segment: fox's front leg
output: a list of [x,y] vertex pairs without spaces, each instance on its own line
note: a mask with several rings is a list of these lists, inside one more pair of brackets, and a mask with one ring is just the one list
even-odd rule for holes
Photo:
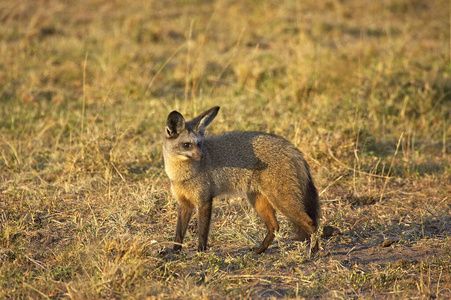
[[199,236],[198,247],[198,251],[205,251],[207,248],[207,244],[210,225],[212,209],[212,200],[211,198],[208,202],[204,203],[201,204],[198,208],[198,232]]
[[183,240],[189,223],[194,207],[192,204],[187,201],[179,201],[178,214],[176,229],[175,243],[173,247],[174,252],[175,251],[180,251],[182,247]]

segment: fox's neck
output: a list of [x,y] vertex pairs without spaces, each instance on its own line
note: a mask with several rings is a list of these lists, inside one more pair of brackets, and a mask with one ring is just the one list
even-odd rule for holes
[[197,161],[193,161],[192,159],[184,159],[179,157],[165,156],[164,155],[165,170],[170,180],[174,182],[182,182],[190,179],[197,176],[199,172],[201,167],[201,163]]

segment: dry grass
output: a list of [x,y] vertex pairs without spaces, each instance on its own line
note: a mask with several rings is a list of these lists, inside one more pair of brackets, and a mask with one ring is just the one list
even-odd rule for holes
[[[0,298],[70,298],[74,299],[123,298],[261,298],[444,298],[451,297],[451,142],[450,2],[446,1],[407,0],[361,1],[189,1],[24,1],[0,1],[0,178]],[[322,199],[322,226],[334,226],[342,233],[322,239],[322,248],[317,257],[309,261],[305,255],[305,245],[290,241],[288,223],[281,217],[281,232],[265,254],[258,256],[247,251],[264,237],[263,225],[247,203],[236,198],[216,200],[209,242],[211,247],[206,253],[196,253],[196,226],[193,220],[181,255],[160,253],[173,240],[176,214],[162,162],[160,134],[168,112],[175,108],[190,116],[214,105],[223,107],[209,131],[258,130],[279,134],[290,140],[306,154]]]

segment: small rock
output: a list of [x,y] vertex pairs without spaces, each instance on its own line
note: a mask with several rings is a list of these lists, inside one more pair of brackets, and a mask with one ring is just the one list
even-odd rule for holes
[[388,247],[397,242],[397,240],[384,240],[381,245],[383,247]]
[[327,225],[323,227],[323,232],[321,236],[321,238],[328,238],[332,236],[337,236],[341,234],[340,230],[338,228],[328,225]]

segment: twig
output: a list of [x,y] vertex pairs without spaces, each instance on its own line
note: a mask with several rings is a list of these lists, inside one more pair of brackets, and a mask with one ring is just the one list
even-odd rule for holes
[[80,136],[83,137],[84,125],[84,119],[86,100],[86,69],[87,65],[88,53],[86,53],[83,65],[83,89],[82,106],[81,125],[81,129]]
[[144,94],[144,97],[148,96],[148,93],[154,82],[156,78],[177,53],[178,53],[187,45],[186,41],[185,43],[181,44],[162,65],[157,71],[148,84]]
[[340,165],[344,168],[351,171],[356,172],[363,175],[379,178],[383,178],[387,180],[388,176],[379,175],[357,170],[346,165],[337,158],[335,157],[330,148],[328,148],[329,155]]
[[342,178],[344,177],[341,175],[331,183],[319,193],[319,197],[320,196],[327,191],[328,187],[329,188]]
[[390,178],[390,174],[393,166],[394,165],[394,161],[398,152],[400,144],[404,134],[404,132],[402,132],[398,141],[395,152],[392,159],[389,170],[388,171],[381,194],[379,201],[381,201],[383,197],[386,187]]
[[24,282],[23,284],[25,284],[23,285],[33,290],[38,293],[43,297],[46,299],[50,299],[47,295],[37,289],[29,284]]
[[42,263],[32,258],[27,255],[25,255],[26,258],[30,260],[30,261],[34,263],[40,267],[45,270],[46,268]]

